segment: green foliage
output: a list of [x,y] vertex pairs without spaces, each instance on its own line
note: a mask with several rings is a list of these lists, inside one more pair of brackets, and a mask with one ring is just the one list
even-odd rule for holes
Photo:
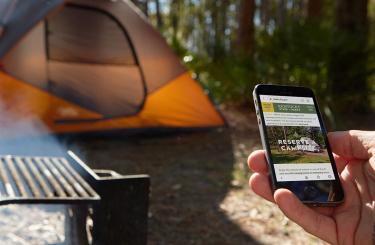
[[176,37],[172,37],[172,39],[171,44],[170,44],[174,51],[178,56],[182,58],[189,54],[188,49],[184,47],[182,42],[178,39]]
[[[291,21],[284,29],[279,29],[275,30],[271,33],[263,30],[258,32],[256,40],[257,45],[255,53],[253,57],[249,56],[232,54],[224,55],[215,62],[207,56],[190,53],[186,51],[182,56],[191,55],[194,57],[192,61],[187,63],[188,67],[198,74],[201,82],[208,87],[210,91],[219,102],[245,103],[250,101],[251,91],[255,84],[263,82],[264,83],[299,85],[304,85],[313,88],[320,97],[329,100],[327,65],[329,61],[329,50],[331,42],[331,34],[328,28],[315,24],[295,23]],[[179,54],[181,54],[179,46],[173,45]]]
[[[240,53],[236,45],[239,23],[238,15],[240,8],[238,0],[207,0],[201,1],[179,0],[170,0],[165,2],[169,7],[165,14],[163,33],[176,52],[195,75],[198,80],[208,89],[216,100],[222,103],[251,104],[251,91],[256,83],[262,83],[307,86],[313,89],[319,99],[319,103],[323,113],[330,121],[331,126],[335,125],[334,121],[340,108],[350,112],[358,111],[358,107],[364,108],[368,106],[375,108],[375,31],[374,27],[375,11],[375,4],[370,2],[368,14],[369,24],[368,41],[358,42],[359,36],[350,32],[350,36],[341,35],[342,31],[336,33],[337,23],[337,3],[325,0],[322,6],[321,16],[317,19],[310,18],[306,15],[307,5],[298,0],[286,1],[283,6],[280,1],[268,1],[268,7],[262,7],[266,1],[256,1],[257,5],[254,18],[255,28],[255,46],[251,55]],[[359,31],[366,37],[367,32]],[[367,52],[362,56],[357,56],[363,52]]]
[[250,57],[228,56],[221,58],[217,61],[213,62],[206,58],[197,56],[193,60],[193,62],[188,66],[193,69],[198,75],[199,80],[205,85],[216,99],[221,102],[245,103],[249,101],[252,89],[255,84],[255,74],[253,70],[253,62]]
[[255,69],[259,78],[268,83],[295,85],[302,85],[310,87],[322,98],[329,94],[328,88],[329,83],[327,67],[329,62],[330,47],[332,38],[329,28],[317,23],[304,23],[289,21],[284,28],[275,30],[271,35],[265,31],[260,32],[257,36],[257,51],[255,55]]
[[326,156],[324,156],[312,153],[308,154],[302,154],[294,152],[283,153],[278,151],[272,150],[272,158],[275,163],[299,163],[299,164],[316,162],[323,163],[329,163],[330,159]]

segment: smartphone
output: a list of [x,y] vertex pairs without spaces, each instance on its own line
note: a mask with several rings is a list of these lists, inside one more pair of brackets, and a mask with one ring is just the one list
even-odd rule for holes
[[336,206],[343,202],[344,198],[344,194],[334,160],[329,144],[325,127],[323,123],[316,99],[312,90],[305,87],[298,87],[260,84],[254,87],[253,95],[262,144],[266,152],[266,157],[268,164],[273,191],[280,188],[284,188],[288,189],[292,192],[305,204],[315,206]]

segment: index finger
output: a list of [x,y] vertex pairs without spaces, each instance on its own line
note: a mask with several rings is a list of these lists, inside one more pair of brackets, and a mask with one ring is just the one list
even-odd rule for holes
[[263,150],[256,150],[251,153],[248,158],[248,165],[249,167],[252,171],[264,174],[267,174],[268,172],[268,168],[267,161],[265,155],[265,151]]

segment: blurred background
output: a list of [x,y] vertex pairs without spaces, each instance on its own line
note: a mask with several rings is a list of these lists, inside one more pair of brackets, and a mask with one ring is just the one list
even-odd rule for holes
[[[63,154],[68,149],[73,150],[92,168],[112,169],[124,175],[147,174],[151,176],[150,206],[148,213],[148,245],[189,244],[241,245],[256,244],[325,244],[287,219],[275,205],[256,196],[248,187],[249,172],[246,161],[250,152],[261,148],[258,127],[251,96],[255,83],[266,83],[308,86],[315,91],[329,130],[365,129],[375,131],[375,0],[133,0],[136,10],[130,1],[102,0],[93,1],[73,0],[70,7],[92,5],[104,6],[111,14],[115,13],[130,34],[115,36],[119,26],[100,18],[81,20],[81,13],[52,14],[46,25],[38,25],[33,33],[38,37],[33,44],[49,40],[50,50],[62,51],[54,54],[39,45],[40,50],[20,45],[27,54],[12,51],[4,62],[5,72],[1,71],[1,99],[6,102],[0,104],[0,136],[10,131],[34,133],[10,140],[0,137],[0,154],[46,155]],[[50,208],[8,206],[0,208],[0,244],[77,244],[64,230],[66,207]],[[162,77],[159,70],[165,63],[171,65],[163,75],[167,77],[163,83],[181,81],[175,77],[182,75],[194,92],[185,88],[167,93],[160,93],[159,101],[151,109],[144,105],[154,93],[144,94],[152,82]],[[144,20],[151,23],[167,42],[193,77],[216,103],[217,108],[228,124],[223,126],[214,109],[201,110],[200,101],[207,101],[205,107],[212,108],[195,84],[170,54],[158,37],[149,39],[154,31],[143,32]],[[135,75],[125,76],[121,73],[107,73],[107,54],[111,58],[132,53],[135,45],[137,51],[129,60],[110,60],[114,66],[135,69]],[[69,72],[51,69],[63,61],[88,65]],[[151,125],[175,129],[176,125],[189,130],[158,131],[151,134],[141,130]],[[152,70],[146,78],[147,84],[137,81],[138,68],[145,64]],[[30,75],[31,71],[45,71],[29,68],[38,62],[49,69],[39,77]],[[152,53],[154,45],[161,45],[160,51],[169,55],[156,56]],[[203,127],[213,114],[214,121],[209,129]],[[137,101],[127,100],[122,91],[128,95],[137,95]],[[129,134],[121,130],[128,127],[138,129]],[[101,133],[75,134],[81,132],[96,130]],[[183,93],[193,96],[181,100]],[[134,12],[141,14],[134,22]],[[136,53],[141,54],[140,62],[136,59]],[[133,84],[141,84],[140,88],[132,88]],[[122,47],[126,52],[122,54],[117,47]],[[96,45],[102,45],[102,54]],[[142,54],[148,63],[142,63]],[[43,62],[35,61],[42,57]],[[29,115],[30,121],[24,120]]]
[[[193,74],[211,93],[218,102],[226,104],[249,105],[250,92],[255,84],[263,82],[268,83],[307,86],[312,88],[317,95],[324,114],[328,119],[329,126],[333,129],[339,129],[365,127],[369,127],[374,118],[367,115],[374,111],[375,97],[374,63],[375,51],[375,34],[374,30],[375,2],[371,0],[352,1],[348,0],[327,1],[323,0],[204,0],[200,1],[184,0],[142,0],[134,1],[164,36]],[[359,121],[355,120],[354,113],[361,117]],[[251,110],[253,106],[247,106]]]

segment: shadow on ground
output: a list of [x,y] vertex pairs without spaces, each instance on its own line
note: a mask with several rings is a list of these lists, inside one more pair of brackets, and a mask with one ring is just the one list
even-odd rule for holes
[[69,144],[73,151],[78,152],[92,168],[103,168],[112,169],[124,174],[139,174],[146,173],[151,176],[151,196],[149,218],[149,229],[148,244],[234,244],[238,245],[245,244],[258,244],[255,240],[230,221],[224,213],[220,210],[219,206],[231,186],[232,176],[234,165],[234,159],[231,139],[229,129],[222,129],[203,132],[164,135],[162,136],[114,137],[95,138],[91,137],[75,138]]

